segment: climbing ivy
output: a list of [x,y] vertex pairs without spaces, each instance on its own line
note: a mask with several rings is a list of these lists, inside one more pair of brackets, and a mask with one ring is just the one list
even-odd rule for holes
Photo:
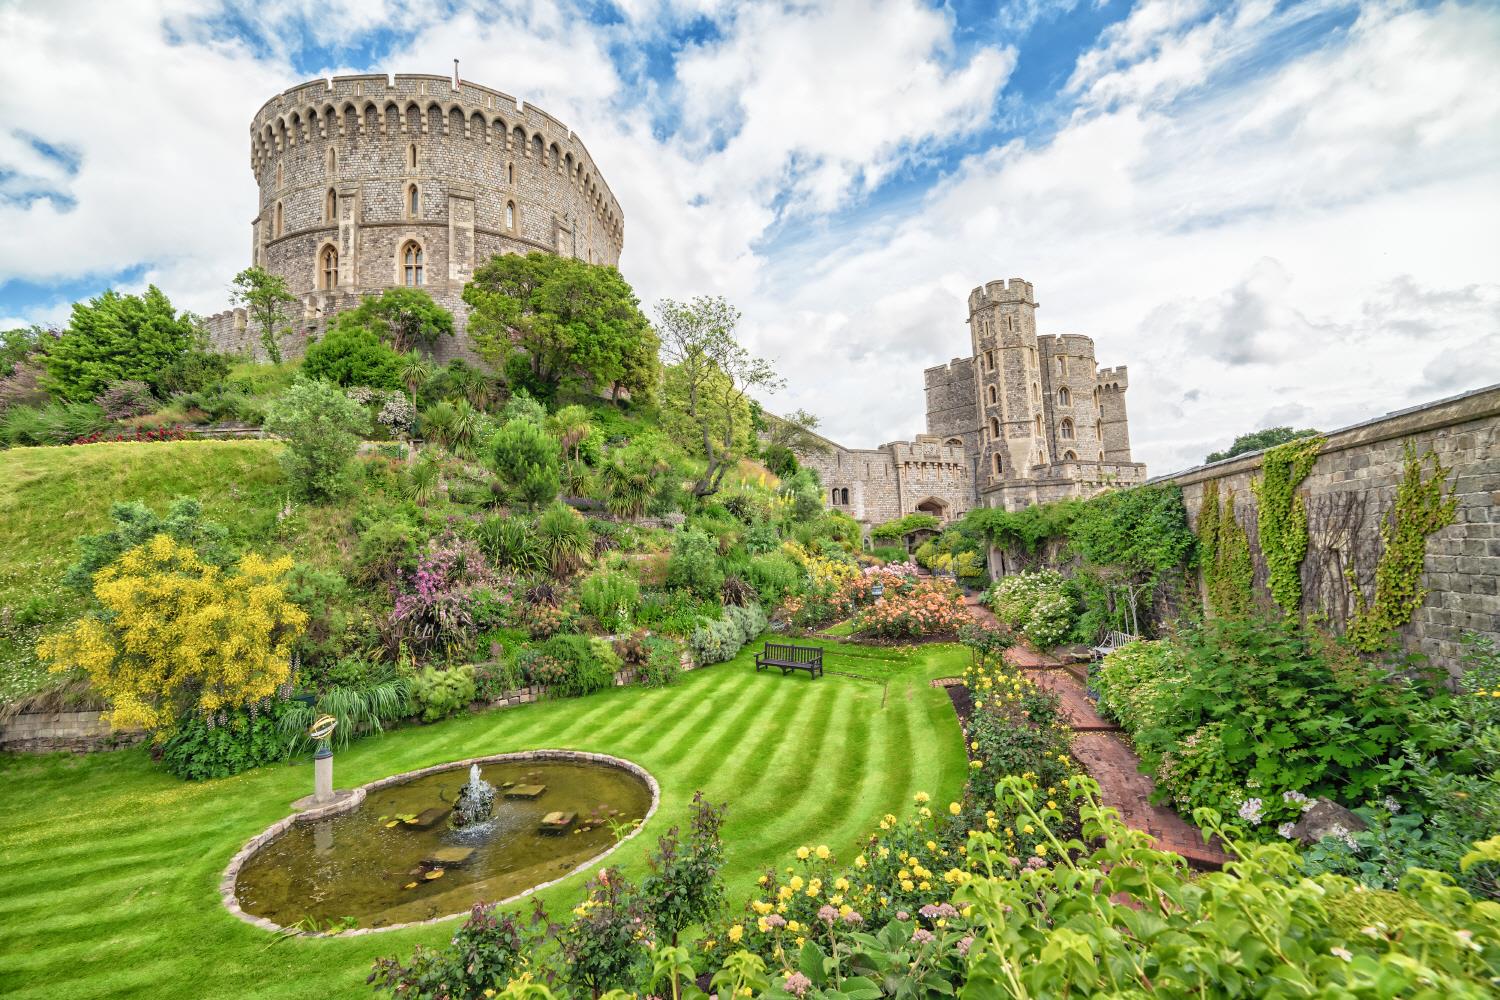
[[1290,617],[1300,611],[1302,593],[1300,570],[1308,545],[1308,521],[1304,498],[1296,493],[1297,488],[1310,472],[1324,443],[1322,436],[1292,441],[1267,450],[1262,459],[1262,475],[1250,484],[1258,502],[1259,544],[1268,566],[1268,585],[1272,598]]
[[[1457,506],[1456,492],[1445,484],[1451,470],[1442,466],[1434,452],[1419,457],[1414,441],[1406,441],[1404,471],[1390,516],[1380,529],[1383,549],[1376,568],[1374,598],[1367,603],[1351,568],[1346,573],[1356,607],[1347,627],[1347,636],[1359,649],[1373,653],[1385,647],[1393,631],[1408,623],[1425,601],[1427,590],[1422,581],[1427,537],[1454,522]],[[1431,459],[1431,476],[1424,477],[1425,459]]]
[[1198,528],[1199,560],[1211,611],[1222,617],[1243,617],[1253,609],[1253,568],[1248,537],[1234,516],[1234,490],[1228,490],[1221,505],[1217,478],[1205,481]]

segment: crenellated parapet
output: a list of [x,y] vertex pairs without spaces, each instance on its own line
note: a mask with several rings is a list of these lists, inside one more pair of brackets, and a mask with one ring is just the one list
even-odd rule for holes
[[1014,303],[1036,305],[1032,283],[1020,278],[1013,278],[1006,280],[993,280],[972,290],[969,296],[970,313],[989,304]]
[[1097,373],[1097,381],[1102,390],[1109,392],[1119,392],[1128,389],[1128,366],[1122,366],[1099,369]]

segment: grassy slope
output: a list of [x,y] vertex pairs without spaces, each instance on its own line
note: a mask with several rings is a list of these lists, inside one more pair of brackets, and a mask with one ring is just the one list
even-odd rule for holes
[[229,527],[239,539],[262,536],[273,524],[284,483],[276,455],[281,445],[268,441],[188,441],[153,443],[113,443],[71,447],[19,448],[0,452],[0,608],[10,608],[21,620],[0,626],[0,703],[10,694],[33,688],[39,675],[30,647],[43,627],[68,620],[80,604],[77,596],[59,585],[63,571],[76,559],[75,538],[106,528],[112,501],[141,499],[160,512],[179,494],[201,498],[209,515]]
[[[373,957],[444,941],[455,925],[344,939],[293,939],[268,947],[272,937],[232,918],[219,903],[216,884],[225,865],[242,843],[286,812],[286,803],[310,789],[311,768],[278,766],[215,782],[185,785],[151,766],[143,750],[80,757],[0,757],[0,805],[7,820],[0,832],[0,927],[5,927],[7,961],[0,963],[0,994],[11,998],[135,996],[171,997],[315,997],[368,995],[362,982]],[[883,813],[906,810],[915,791],[927,790],[941,803],[958,794],[966,771],[959,730],[946,695],[926,681],[960,672],[966,655],[950,646],[883,652],[826,644],[829,671],[849,670],[864,677],[757,674],[751,666],[751,646],[734,661],[687,675],[677,686],[663,690],[621,689],[407,729],[360,743],[337,759],[337,782],[344,787],[413,768],[472,755],[542,747],[572,747],[626,756],[653,771],[663,787],[662,808],[643,834],[615,856],[638,876],[643,852],[671,825],[682,821],[695,788],[731,804],[725,829],[731,904],[739,907],[762,868],[782,862],[799,845],[825,843],[846,859]],[[553,907],[576,898],[583,879],[576,877],[546,895]]]

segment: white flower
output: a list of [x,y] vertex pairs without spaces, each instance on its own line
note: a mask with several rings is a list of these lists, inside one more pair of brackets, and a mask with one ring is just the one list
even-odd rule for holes
[[1292,839],[1295,823],[1288,821],[1277,826],[1277,831],[1280,836],[1286,839]]
[[1400,804],[1391,796],[1386,796],[1383,801],[1384,807],[1393,815],[1399,813],[1401,810]]
[[1244,801],[1240,806],[1238,812],[1241,819],[1251,823],[1259,823],[1263,815],[1263,801],[1257,797],[1253,797]]
[[1341,947],[1334,947],[1330,949],[1331,954],[1342,959],[1346,962],[1352,961],[1352,953]]

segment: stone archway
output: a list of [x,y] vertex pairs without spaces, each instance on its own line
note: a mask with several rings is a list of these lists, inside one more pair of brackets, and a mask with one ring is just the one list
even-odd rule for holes
[[949,503],[937,497],[929,497],[916,504],[915,511],[935,516],[941,521],[947,521],[951,507]]

